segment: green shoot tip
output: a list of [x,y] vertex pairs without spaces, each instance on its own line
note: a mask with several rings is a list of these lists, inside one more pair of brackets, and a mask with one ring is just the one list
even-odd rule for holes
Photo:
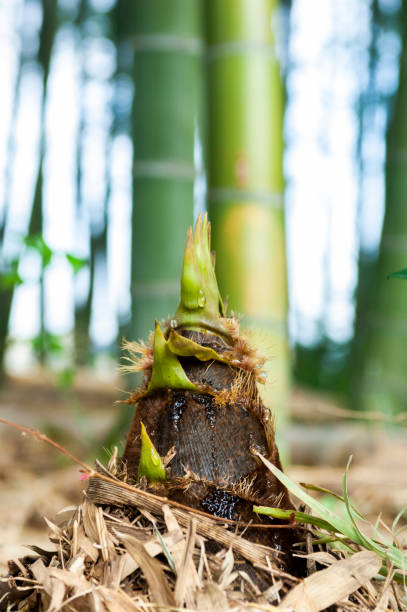
[[163,463],[149,436],[142,421],[141,424],[141,449],[140,460],[138,470],[138,478],[146,477],[149,482],[164,482],[166,479],[166,474]]

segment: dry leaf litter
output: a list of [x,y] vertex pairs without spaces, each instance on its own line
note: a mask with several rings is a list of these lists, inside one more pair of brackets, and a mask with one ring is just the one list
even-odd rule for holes
[[308,576],[302,580],[277,569],[276,550],[245,540],[245,528],[178,507],[173,503],[126,483],[125,475],[117,473],[116,462],[112,459],[107,469],[98,464],[98,474],[90,479],[88,488],[80,505],[67,509],[63,516],[70,515],[61,525],[47,520],[52,550],[47,551],[32,545],[33,555],[9,561],[9,573],[0,584],[0,610],[15,611],[93,611],[97,612],[193,610],[206,611],[256,611],[279,610],[302,612],[316,612],[320,610],[356,611],[365,610],[385,611],[406,610],[406,594],[402,585],[395,583],[391,567],[386,578],[378,579],[381,561],[374,552],[355,548],[354,554],[329,550],[320,545],[313,546],[314,532],[308,529],[306,550],[298,550],[298,554],[304,557]]

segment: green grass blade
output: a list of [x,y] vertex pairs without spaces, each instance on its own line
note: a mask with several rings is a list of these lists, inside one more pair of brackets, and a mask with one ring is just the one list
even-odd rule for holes
[[284,510],[280,508],[259,506],[254,506],[253,511],[259,514],[271,516],[278,519],[285,520],[294,520],[301,523],[311,524],[325,530],[335,532],[335,528],[328,522],[316,516],[293,510]]
[[288,490],[306,504],[321,518],[331,525],[332,525],[334,531],[337,531],[350,538],[351,540],[358,541],[358,535],[352,523],[345,519],[340,517],[330,510],[325,507],[322,503],[312,497],[307,493],[296,483],[289,478],[289,477],[263,457],[259,455],[262,461],[275,476],[285,485]]
[[[334,492],[329,489],[315,485],[307,483],[300,483],[300,485],[308,490],[312,490],[318,492],[331,496],[344,504],[344,498],[340,495]],[[351,505],[353,510],[358,516],[361,520],[365,520],[363,516],[352,503]]]
[[[318,526],[325,525],[324,529],[334,533],[338,533],[344,536],[349,540],[366,549],[374,552],[385,561],[390,561],[397,569],[401,569],[404,574],[407,567],[407,556],[404,551],[385,541],[381,544],[374,540],[362,534],[356,522],[361,516],[360,512],[351,505],[347,491],[347,476],[349,469],[351,458],[349,461],[343,477],[343,502],[347,511],[348,517],[344,518],[338,516],[330,510],[326,508],[323,504],[306,493],[299,485],[292,481],[289,477],[259,454],[260,458],[269,470],[285,485],[288,490],[311,508],[318,516],[321,522]],[[292,511],[287,511],[290,519]],[[272,514],[276,509],[270,509]],[[261,513],[266,514],[263,508]],[[307,517],[311,516],[301,513]]]
[[393,532],[402,516],[406,513],[407,509],[407,506],[404,506],[397,515],[393,522],[392,527]]

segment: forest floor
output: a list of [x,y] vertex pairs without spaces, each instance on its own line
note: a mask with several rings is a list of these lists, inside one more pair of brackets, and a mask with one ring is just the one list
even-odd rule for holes
[[[343,473],[350,454],[353,458],[349,476],[349,492],[354,502],[365,516],[374,522],[380,512],[388,525],[407,503],[407,460],[406,423],[395,428],[385,428],[375,420],[356,421],[329,399],[297,389],[293,394],[291,405],[292,423],[284,435],[291,448],[292,463],[287,472],[295,481],[311,483],[340,493]],[[80,502],[86,482],[81,482],[79,468],[50,446],[7,426],[0,425],[0,575],[7,572],[7,560],[24,556],[29,552],[25,545],[35,545],[49,549],[48,530],[44,517],[56,522],[63,519],[63,510]],[[0,390],[0,417],[39,430],[58,442],[79,458],[91,464],[95,456],[102,448],[107,435],[124,409],[113,402],[123,396],[119,380],[116,385],[82,375],[70,390],[61,390],[49,376],[40,374],[34,377],[10,379],[7,385]]]

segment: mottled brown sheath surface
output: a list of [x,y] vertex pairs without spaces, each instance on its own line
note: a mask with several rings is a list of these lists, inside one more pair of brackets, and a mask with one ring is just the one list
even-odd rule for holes
[[[267,439],[264,424],[270,413],[258,401],[257,392],[254,386],[253,397],[244,394],[240,400],[220,406],[214,401],[213,392],[231,389],[236,377],[242,374],[235,368],[217,361],[202,362],[194,358],[179,358],[189,380],[213,393],[199,393],[191,391],[164,389],[138,400],[123,456],[130,478],[136,480],[141,448],[140,425],[142,421],[158,453],[163,457],[173,448],[176,453],[167,468],[167,497],[223,518],[259,523],[264,520],[252,511],[253,503],[275,505],[285,508],[291,507],[286,489],[251,452],[255,449],[267,457],[275,465],[281,468],[278,450],[269,426]],[[290,530],[250,529],[245,536],[283,551],[291,550],[294,535]],[[231,348],[216,335],[183,330],[183,335],[222,354]],[[280,567],[293,571],[293,565],[289,555],[283,555]],[[264,519],[269,525],[270,519]]]

